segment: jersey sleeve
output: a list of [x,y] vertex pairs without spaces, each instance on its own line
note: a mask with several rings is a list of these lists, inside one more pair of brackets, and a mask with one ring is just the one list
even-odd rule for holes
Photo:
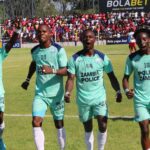
[[67,65],[67,56],[64,48],[61,48],[59,52],[58,53],[58,59],[59,67],[66,67]]
[[126,61],[125,69],[124,74],[126,75],[130,75],[132,73],[133,69],[132,63],[129,57],[128,57]]
[[4,47],[2,48],[0,48],[0,51],[2,58],[3,61],[8,55],[8,53],[6,51]]
[[104,71],[107,73],[109,73],[113,71],[112,63],[111,62],[107,55],[105,55],[104,58]]
[[67,71],[72,74],[75,74],[75,63],[73,57],[71,57],[68,62],[67,67]]

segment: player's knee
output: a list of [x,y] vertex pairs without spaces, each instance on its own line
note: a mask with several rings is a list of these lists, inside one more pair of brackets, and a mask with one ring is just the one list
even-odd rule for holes
[[64,126],[63,120],[54,120],[55,126],[57,129],[63,128]]
[[88,121],[83,123],[85,132],[91,132],[93,129],[93,125],[92,120],[93,119],[89,120]]
[[148,137],[149,135],[149,129],[146,127],[142,127],[141,130],[142,137]]
[[103,117],[99,116],[98,118],[97,116],[98,123],[99,131],[103,133],[104,132],[106,131],[107,127],[107,117]]
[[32,121],[32,126],[34,127],[38,127],[42,126],[42,120],[40,119],[34,118]]
[[141,130],[141,134],[142,138],[148,138],[149,134],[149,122],[150,121],[147,120],[139,122],[140,130]]
[[100,122],[99,129],[100,132],[105,132],[107,128],[107,123],[105,122],[101,123]]

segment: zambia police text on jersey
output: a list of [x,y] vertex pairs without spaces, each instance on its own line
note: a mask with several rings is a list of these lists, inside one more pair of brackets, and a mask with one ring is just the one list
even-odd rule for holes
[[146,55],[141,53],[141,51],[138,51],[128,56],[126,63],[125,72],[126,75],[131,75],[132,72],[134,72],[134,100],[137,102],[150,102],[150,89],[149,91],[150,83],[150,55]]
[[94,104],[101,102],[99,101],[104,101],[106,100],[106,96],[105,89],[103,81],[103,72],[104,72],[108,73],[113,71],[112,66],[110,61],[108,57],[104,54],[96,50],[94,50],[94,54],[91,56],[86,56],[84,55],[82,50],[72,56],[68,63],[68,70],[71,74],[75,74],[76,76],[77,95],[77,103],[82,103],[80,104],[89,103],[89,104],[96,103]]

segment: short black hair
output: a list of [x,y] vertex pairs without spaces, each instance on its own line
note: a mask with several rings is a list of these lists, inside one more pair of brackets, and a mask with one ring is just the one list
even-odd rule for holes
[[92,32],[94,36],[96,36],[95,32],[90,28],[83,30],[80,34],[80,41],[82,41],[84,35],[88,32]]
[[133,36],[134,36],[135,39],[136,37],[140,32],[144,32],[148,34],[149,38],[150,36],[150,25],[141,25],[143,26],[139,26],[136,30]]
[[83,30],[82,34],[84,35],[86,32],[92,32],[95,36],[95,32],[91,29],[93,28],[90,28]]

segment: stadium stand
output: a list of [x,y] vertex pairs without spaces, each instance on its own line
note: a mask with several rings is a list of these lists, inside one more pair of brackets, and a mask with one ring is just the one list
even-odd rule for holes
[[[137,27],[138,26],[142,24],[146,24],[150,25],[150,11],[149,13],[139,12],[116,12],[112,13],[108,12],[110,13],[89,14],[78,15],[60,16],[50,16],[43,18],[33,17],[35,18],[22,18],[22,34],[21,32],[22,42],[24,43],[28,42],[35,43],[37,42],[36,35],[36,30],[40,24],[44,23],[49,25],[51,27],[53,40],[57,42],[77,41],[79,40],[79,36],[83,29],[90,28],[94,31],[96,35],[98,40],[100,40],[112,38],[127,37],[128,33],[131,28],[135,31]],[[3,38],[10,37],[12,36],[14,29],[15,28],[11,25],[13,20],[9,19],[6,19],[2,29],[2,32]]]

